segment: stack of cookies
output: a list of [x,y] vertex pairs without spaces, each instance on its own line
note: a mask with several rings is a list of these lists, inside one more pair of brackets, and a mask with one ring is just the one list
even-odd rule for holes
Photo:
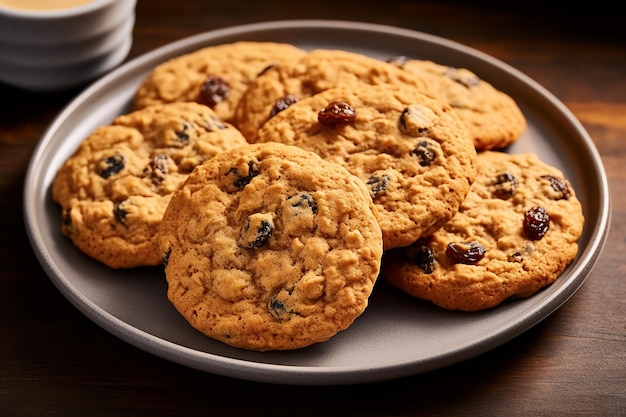
[[383,61],[352,52],[320,49],[307,52],[291,44],[264,42],[238,42],[208,47],[161,64],[152,71],[135,93],[133,111],[94,131],[59,170],[53,185],[53,199],[62,206],[62,232],[87,254],[114,269],[164,264],[169,300],[195,329],[234,347],[260,351],[297,349],[327,340],[351,325],[363,312],[379,278],[404,293],[448,309],[475,311],[494,307],[510,298],[527,297],[553,282],[576,255],[584,221],[580,202],[563,173],[531,154],[509,154],[500,150],[518,140],[527,123],[514,100],[467,70],[452,68],[428,61],[398,57]]

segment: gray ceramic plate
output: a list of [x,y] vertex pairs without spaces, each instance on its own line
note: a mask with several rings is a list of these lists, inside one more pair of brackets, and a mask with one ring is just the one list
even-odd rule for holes
[[[498,60],[460,44],[422,33],[390,27],[351,22],[305,20],[262,23],[208,32],[167,45],[125,64],[89,87],[69,104],[48,128],[32,158],[25,184],[24,207],[26,226],[34,250],[41,264],[56,286],[82,313],[114,335],[150,353],[187,366],[212,373],[269,383],[330,385],[378,381],[424,372],[459,362],[487,351],[519,335],[552,313],[570,298],[583,283],[597,259],[606,239],[610,217],[608,185],[600,158],[592,141],[581,125],[562,103],[533,80]],[[528,120],[528,130],[508,152],[534,151],[545,161],[562,169],[573,185],[583,204],[586,222],[578,256],[554,284],[530,298],[506,303],[492,310],[470,314],[443,310],[400,294],[382,285],[377,287],[366,312],[349,328],[328,341],[298,351],[261,353],[234,349],[208,338],[191,328],[166,300],[166,285],[161,267],[123,271],[111,270],[85,256],[60,234],[60,211],[50,198],[50,185],[59,166],[94,128],[127,111],[135,89],[152,68],[164,60],[210,45],[238,40],[276,41],[293,43],[304,48],[336,48],[358,52],[384,59],[394,55],[405,55],[468,68],[510,95],[518,102]]]

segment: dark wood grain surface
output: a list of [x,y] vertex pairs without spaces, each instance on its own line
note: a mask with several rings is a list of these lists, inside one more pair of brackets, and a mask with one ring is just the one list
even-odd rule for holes
[[578,117],[595,142],[607,172],[612,202],[611,230],[604,251],[582,288],[562,307],[523,335],[474,359],[428,373],[386,382],[334,387],[287,386],[250,382],[209,374],[163,360],[123,342],[87,319],[60,294],[40,267],[26,237],[22,212],[23,179],[34,147],[53,118],[80,90],[51,94],[28,93],[0,84],[0,359],[0,416],[286,416],[626,416],[626,87],[626,40],[622,15],[600,1],[565,8],[533,2],[503,4],[499,2],[371,1],[224,2],[183,0],[139,0],[131,59],[164,44],[198,33],[234,25],[280,19],[339,19],[380,23],[434,34],[468,45],[514,66],[547,88]]

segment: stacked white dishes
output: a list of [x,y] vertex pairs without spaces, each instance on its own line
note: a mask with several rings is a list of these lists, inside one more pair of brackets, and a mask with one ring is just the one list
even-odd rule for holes
[[[42,92],[60,90],[81,85],[93,80],[118,65],[125,59],[132,45],[132,34],[135,16],[135,0],[84,0],[73,7],[34,10],[12,6],[16,1],[0,0],[0,81],[27,90]],[[51,0],[46,3],[55,3]]]

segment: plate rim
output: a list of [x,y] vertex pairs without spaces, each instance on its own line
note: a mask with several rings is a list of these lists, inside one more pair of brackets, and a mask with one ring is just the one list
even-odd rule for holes
[[[452,40],[415,30],[374,23],[338,20],[305,19],[301,20],[281,20],[239,25],[207,31],[171,42],[131,59],[87,87],[67,104],[48,126],[33,153],[27,169],[24,185],[23,209],[28,238],[39,262],[58,290],[83,314],[110,333],[132,345],[167,360],[211,373],[248,380],[281,384],[308,385],[337,385],[388,380],[433,370],[466,360],[492,349],[523,333],[560,308],[582,285],[595,264],[607,240],[611,215],[611,206],[606,175],[598,152],[589,134],[568,108],[543,86],[508,64],[480,51]],[[545,299],[538,307],[529,312],[517,322],[503,329],[492,332],[490,337],[481,339],[424,361],[393,364],[383,368],[323,367],[274,364],[227,357],[186,347],[150,334],[121,320],[81,294],[77,294],[57,267],[40,237],[34,215],[37,208],[30,187],[44,168],[36,164],[42,158],[56,131],[71,114],[94,94],[124,75],[128,76],[144,68],[148,63],[163,60],[168,56],[181,55],[180,49],[192,50],[201,45],[210,45],[216,40],[231,37],[240,37],[248,33],[302,28],[319,30],[328,29],[376,33],[416,39],[471,55],[510,74],[529,86],[546,99],[583,139],[582,144],[590,154],[594,171],[598,175],[599,214],[591,233],[595,238],[579,253],[578,260],[569,274],[574,277],[560,291]]]

